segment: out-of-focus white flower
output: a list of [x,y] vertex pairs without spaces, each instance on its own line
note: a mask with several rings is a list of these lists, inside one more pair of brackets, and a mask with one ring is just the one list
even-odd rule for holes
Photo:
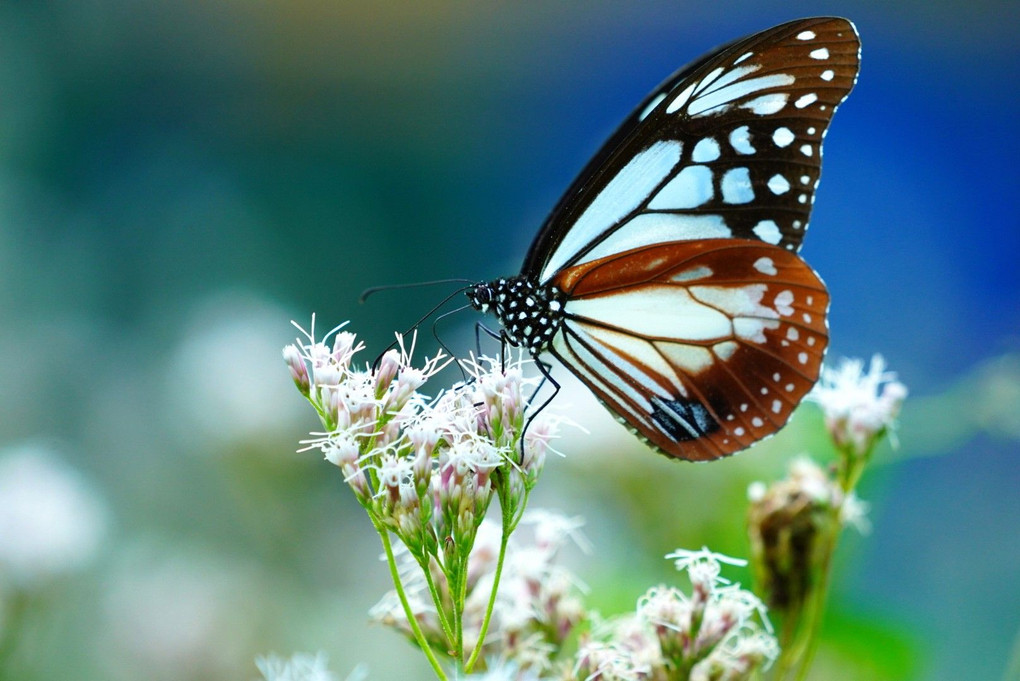
[[102,628],[106,646],[121,667],[115,679],[144,678],[156,681],[179,679],[184,668],[194,678],[236,678],[237,665],[247,654],[242,652],[250,643],[256,621],[249,609],[254,605],[250,595],[262,587],[244,564],[224,563],[221,558],[196,551],[146,540],[125,548],[116,555],[103,593]]
[[539,676],[530,670],[522,670],[515,662],[495,659],[487,661],[487,670],[481,673],[471,674],[464,677],[465,681],[539,681]]
[[555,552],[566,543],[566,539],[571,539],[577,547],[586,553],[590,553],[592,549],[591,543],[581,531],[585,521],[579,517],[568,517],[560,513],[538,508],[526,511],[522,516],[521,524],[533,526],[535,546]]
[[896,373],[886,371],[885,362],[881,355],[875,354],[866,372],[862,360],[845,358],[835,367],[824,367],[818,383],[809,397],[820,405],[825,415],[826,425],[839,448],[849,448],[854,455],[863,456],[869,452],[876,439],[892,427],[908,392],[906,387],[896,379]]
[[107,513],[105,505],[96,491],[75,471],[62,462],[48,449],[42,446],[27,445],[0,452],[0,582],[8,581],[17,586],[29,587],[39,582],[80,569],[95,556],[107,526]]
[[300,403],[291,399],[292,389],[278,367],[278,342],[282,312],[273,305],[249,293],[227,292],[213,296],[194,311],[184,330],[180,344],[174,351],[166,367],[166,400],[172,412],[164,421],[176,427],[176,435],[187,443],[187,450],[215,452],[227,450],[240,443],[260,443],[278,437],[282,439],[289,426],[300,423],[303,415]]
[[[301,653],[297,653],[286,659],[273,655],[257,658],[255,663],[258,669],[262,674],[265,681],[336,681],[336,676],[328,670],[328,657],[321,652],[314,655]],[[367,674],[356,669],[346,681],[352,681],[365,678]]]
[[840,520],[843,526],[847,526],[852,527],[862,534],[867,535],[871,530],[871,524],[868,514],[870,507],[869,503],[858,498],[856,494],[852,492],[845,496],[843,503],[840,509]]

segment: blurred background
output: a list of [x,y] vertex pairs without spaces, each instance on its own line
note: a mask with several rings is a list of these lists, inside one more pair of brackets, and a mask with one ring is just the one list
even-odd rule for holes
[[[633,106],[671,71],[718,44],[796,17],[836,13],[854,19],[865,44],[860,84],[834,120],[805,257],[824,277],[832,293],[830,357],[883,355],[909,389],[896,448],[882,450],[859,491],[871,505],[872,534],[848,537],[839,549],[835,588],[816,679],[997,679],[1003,676],[1020,628],[1020,469],[1016,460],[1020,426],[1020,145],[1016,131],[1020,4],[989,0],[874,2],[590,2],[494,3],[203,0],[0,2],[0,315],[0,656],[15,679],[252,679],[256,654],[325,650],[340,677],[363,661],[374,679],[430,678],[424,661],[398,635],[367,623],[367,611],[388,587],[378,541],[334,467],[294,449],[317,422],[291,383],[279,351],[316,312],[320,331],[346,319],[367,344],[366,362],[446,294],[442,288],[384,293],[359,306],[357,296],[366,286],[454,277],[485,279],[516,272],[537,226],[582,165]],[[796,453],[830,456],[814,405],[803,407],[790,428],[752,451],[713,465],[682,465],[647,453],[560,372],[568,389],[558,402],[598,437],[568,431],[531,503],[585,517],[594,553],[574,557],[574,569],[591,588],[590,603],[607,614],[627,611],[650,584],[676,580],[664,554],[680,546],[747,556],[745,488],[751,480],[776,478]],[[454,349],[469,350],[474,314],[465,312],[439,327]],[[430,354],[436,345],[426,333],[419,348]]]

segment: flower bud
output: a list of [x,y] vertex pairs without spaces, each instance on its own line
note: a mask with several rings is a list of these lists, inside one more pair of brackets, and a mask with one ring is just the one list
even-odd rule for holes
[[309,396],[311,382],[306,362],[296,345],[290,344],[283,349],[283,356],[288,366],[292,378],[299,391],[305,398]]

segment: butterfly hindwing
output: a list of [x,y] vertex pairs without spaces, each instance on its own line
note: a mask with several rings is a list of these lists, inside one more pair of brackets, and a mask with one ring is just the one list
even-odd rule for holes
[[562,324],[549,349],[566,366],[586,382],[606,406],[654,446],[670,456],[693,460],[708,460],[728,455],[780,429],[817,378],[827,342],[826,315],[829,298],[824,286],[802,259],[784,249],[757,241],[732,239],[675,242],[644,247],[563,270],[554,284],[567,295]]
[[820,173],[822,140],[835,110],[854,86],[859,66],[859,39],[851,22],[837,18],[813,18],[789,22],[723,46],[676,73],[641,103],[583,170],[545,222],[531,246],[520,275],[474,286],[467,293],[475,309],[496,312],[507,339],[537,355],[549,352],[579,377],[621,421],[666,455],[689,460],[710,460],[731,454],[779,430],[817,380],[828,339],[826,319],[829,297],[823,282],[797,254],[806,230]]
[[755,239],[794,251],[798,250],[808,223],[820,172],[822,140],[837,106],[845,99],[856,79],[859,62],[859,41],[852,23],[842,18],[818,18],[793,21],[725,46],[674,75],[640,105],[583,171],[546,222],[529,251],[522,274],[546,283],[561,270],[628,249],[669,241],[711,238]]

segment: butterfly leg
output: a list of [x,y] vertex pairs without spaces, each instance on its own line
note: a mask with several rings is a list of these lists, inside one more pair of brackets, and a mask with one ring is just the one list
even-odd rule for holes
[[550,364],[536,358],[535,363],[542,375],[542,379],[527,401],[530,406],[532,399],[537,395],[547,382],[553,387],[553,391],[551,395],[542,402],[539,407],[530,413],[522,430],[520,441],[521,449],[521,457],[523,462],[525,436],[529,427],[534,419],[547,407],[556,396],[561,388],[560,384],[552,377]]

